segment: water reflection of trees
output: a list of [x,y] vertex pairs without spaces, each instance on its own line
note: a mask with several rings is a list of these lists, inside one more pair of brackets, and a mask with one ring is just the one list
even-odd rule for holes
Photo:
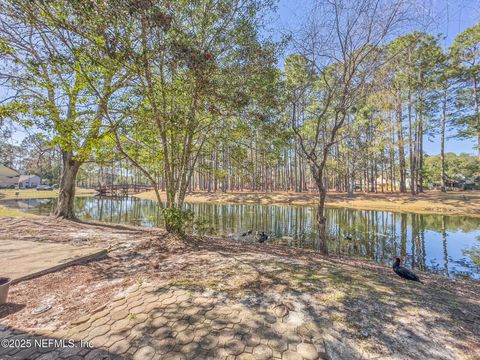
[[[465,259],[451,260],[448,255],[447,246],[448,233],[459,231],[467,232],[478,231],[480,222],[478,219],[465,217],[451,217],[445,216],[344,209],[328,209],[327,213],[329,234],[329,248],[332,253],[345,255],[366,257],[382,263],[388,263],[393,255],[398,255],[405,259],[408,266],[422,270],[429,269],[449,275],[449,267],[452,263],[465,268]],[[311,248],[316,249],[318,245],[316,233],[315,210],[310,208],[252,205],[226,205],[196,204],[190,206],[196,217],[211,222],[220,234],[237,234],[250,230],[266,231],[272,235],[275,242],[290,246]],[[428,258],[428,246],[442,248],[442,257]],[[431,243],[427,245],[429,238]]]
[[[396,213],[381,211],[355,210],[340,208],[328,208],[326,214],[327,218],[330,253],[364,257],[388,264],[392,255],[400,255],[409,266],[423,270],[429,269],[448,275],[454,265],[469,270],[479,259],[479,249],[474,249],[464,253],[471,261],[460,258],[452,259],[448,253],[448,245],[455,246],[455,242],[449,242],[449,235],[453,232],[479,232],[480,219],[469,217]],[[194,212],[196,219],[209,223],[221,235],[240,234],[248,230],[267,231],[275,242],[290,246],[316,249],[318,245],[317,240],[316,209],[303,207],[202,203],[204,204],[188,204],[187,207]],[[84,198],[76,198],[76,211],[81,218],[143,226],[157,226],[161,216],[156,202],[129,197],[121,198]],[[55,206],[55,200],[50,199],[41,201],[28,200],[15,204],[37,214],[49,214]],[[441,248],[441,257],[432,258],[433,247],[437,250]]]

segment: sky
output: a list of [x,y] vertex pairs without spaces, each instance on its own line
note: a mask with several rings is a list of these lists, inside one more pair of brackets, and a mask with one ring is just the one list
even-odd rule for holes
[[[415,16],[421,19],[422,23],[417,25],[419,30],[425,30],[433,34],[443,34],[442,46],[446,47],[450,46],[457,35],[466,29],[480,21],[480,0],[410,0],[414,4],[412,7],[416,13]],[[274,38],[279,38],[281,34],[287,34],[296,29],[309,14],[315,0],[279,0],[277,3],[277,9],[276,13],[269,16],[269,21],[267,25],[266,32]],[[475,145],[473,140],[461,140],[450,138],[446,144],[446,151],[448,152],[477,154],[474,148]],[[430,139],[426,139],[424,146],[426,153],[431,155],[440,153],[440,149],[439,136]],[[28,134],[23,130],[17,130],[13,136],[13,142],[18,143]],[[446,135],[451,137],[455,134],[451,131]],[[0,95],[3,93],[0,88]],[[281,60],[280,64],[284,64]]]
[[[448,48],[453,42],[457,35],[480,21],[480,0],[411,0],[414,5],[412,7],[417,14],[422,23],[417,25],[416,30],[422,30],[434,34],[443,34],[443,39],[441,45]],[[277,13],[273,15],[270,23],[271,29],[269,29],[274,35],[285,34],[295,30],[309,14],[315,0],[279,0]],[[474,140],[460,140],[451,138],[446,141],[446,152],[463,153],[467,153],[476,154],[475,144]],[[425,152],[431,155],[440,154],[440,138],[437,136],[426,140],[424,144]],[[450,130],[446,135],[451,137],[455,134]]]

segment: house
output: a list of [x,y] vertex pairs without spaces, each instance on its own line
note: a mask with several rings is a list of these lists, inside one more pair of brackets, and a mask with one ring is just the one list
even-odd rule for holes
[[473,177],[466,179],[464,183],[463,184],[463,190],[476,190],[480,189],[480,176],[473,176]]
[[18,187],[21,188],[35,188],[39,185],[41,184],[41,179],[39,176],[35,175],[20,175],[18,182]]
[[[475,176],[468,178],[460,174],[456,174],[453,178],[447,178],[445,182],[446,187],[450,189],[467,190],[480,190],[480,176]],[[433,184],[437,187],[440,187],[440,184]]]
[[19,182],[20,174],[16,171],[7,166],[0,164],[0,188],[15,188]]

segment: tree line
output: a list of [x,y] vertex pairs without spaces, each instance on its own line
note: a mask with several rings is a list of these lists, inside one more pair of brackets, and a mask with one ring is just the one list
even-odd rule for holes
[[[153,185],[168,231],[181,232],[188,215],[183,209],[186,194],[190,191],[316,191],[319,195],[319,237],[326,246],[324,207],[326,192],[330,189],[352,193],[358,188],[368,191],[422,192],[428,183],[437,182],[445,192],[451,173],[445,147],[449,128],[457,137],[475,139],[480,156],[480,122],[478,89],[480,78],[480,23],[462,32],[447,50],[441,46],[441,37],[421,31],[403,34],[409,10],[404,1],[361,0],[354,3],[338,1],[319,2],[300,30],[284,41],[274,42],[262,33],[267,15],[274,11],[274,2],[259,0],[204,0],[192,2],[144,0],[96,1],[7,1],[0,3],[0,79],[4,95],[0,103],[0,118],[4,124],[11,121],[38,133],[30,139],[50,167],[48,171],[60,173],[57,216],[74,217],[73,203],[76,182],[94,174],[99,181],[113,180],[115,176]],[[440,172],[430,170],[434,163],[425,155],[424,142],[433,135],[440,135]],[[478,177],[474,158],[471,174]],[[278,65],[280,57],[285,59],[283,69]],[[55,158],[61,167],[51,165]]]

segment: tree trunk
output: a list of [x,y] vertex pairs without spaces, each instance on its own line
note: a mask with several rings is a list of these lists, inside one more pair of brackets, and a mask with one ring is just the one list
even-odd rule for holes
[[324,206],[323,204],[319,204],[318,208],[318,212],[317,219],[319,231],[319,250],[322,255],[328,255],[327,237],[326,232],[326,218],[324,215]]
[[399,101],[397,112],[397,130],[398,144],[399,158],[400,180],[400,192],[405,193],[406,191],[406,174],[405,167],[406,169],[405,160],[405,156],[403,140],[403,123],[401,105]]
[[477,80],[475,76],[473,79],[474,105],[474,110],[476,119],[477,135],[477,144],[478,150],[477,148],[479,160],[480,158],[480,121],[479,102],[477,86]]
[[447,95],[447,91],[446,88],[444,93],[443,100],[442,109],[441,132],[441,190],[442,192],[446,192],[446,180],[445,157],[445,139],[446,121],[446,117]]
[[326,189],[323,182],[323,169],[317,171],[312,166],[312,174],[314,174],[315,181],[319,192],[319,200],[317,218],[318,229],[319,243],[319,252],[324,255],[328,255],[327,237],[326,230],[326,218],[324,215],[325,209]]
[[75,184],[76,178],[81,162],[76,161],[73,157],[72,152],[62,152],[63,163],[62,176],[61,176],[57,206],[55,212],[55,216],[67,219],[75,219],[74,205],[75,193]]
[[349,180],[347,184],[348,188],[347,189],[347,197],[350,198],[354,198],[355,176],[352,161],[350,157],[350,155],[347,159],[347,176]]
[[415,168],[416,162],[416,156],[414,148],[416,142],[414,141],[413,136],[412,113],[412,102],[411,93],[409,89],[408,96],[408,108],[407,106],[408,114],[409,136],[409,147],[410,181],[410,190],[412,195],[416,195],[416,180],[415,176],[416,166]]
[[418,172],[419,182],[419,192],[422,193],[424,192],[424,182],[423,167],[424,163],[423,152],[424,154],[423,147],[423,140],[424,136],[423,121],[423,117],[420,121],[420,126],[419,143],[418,148],[419,146],[419,164],[417,172]]

